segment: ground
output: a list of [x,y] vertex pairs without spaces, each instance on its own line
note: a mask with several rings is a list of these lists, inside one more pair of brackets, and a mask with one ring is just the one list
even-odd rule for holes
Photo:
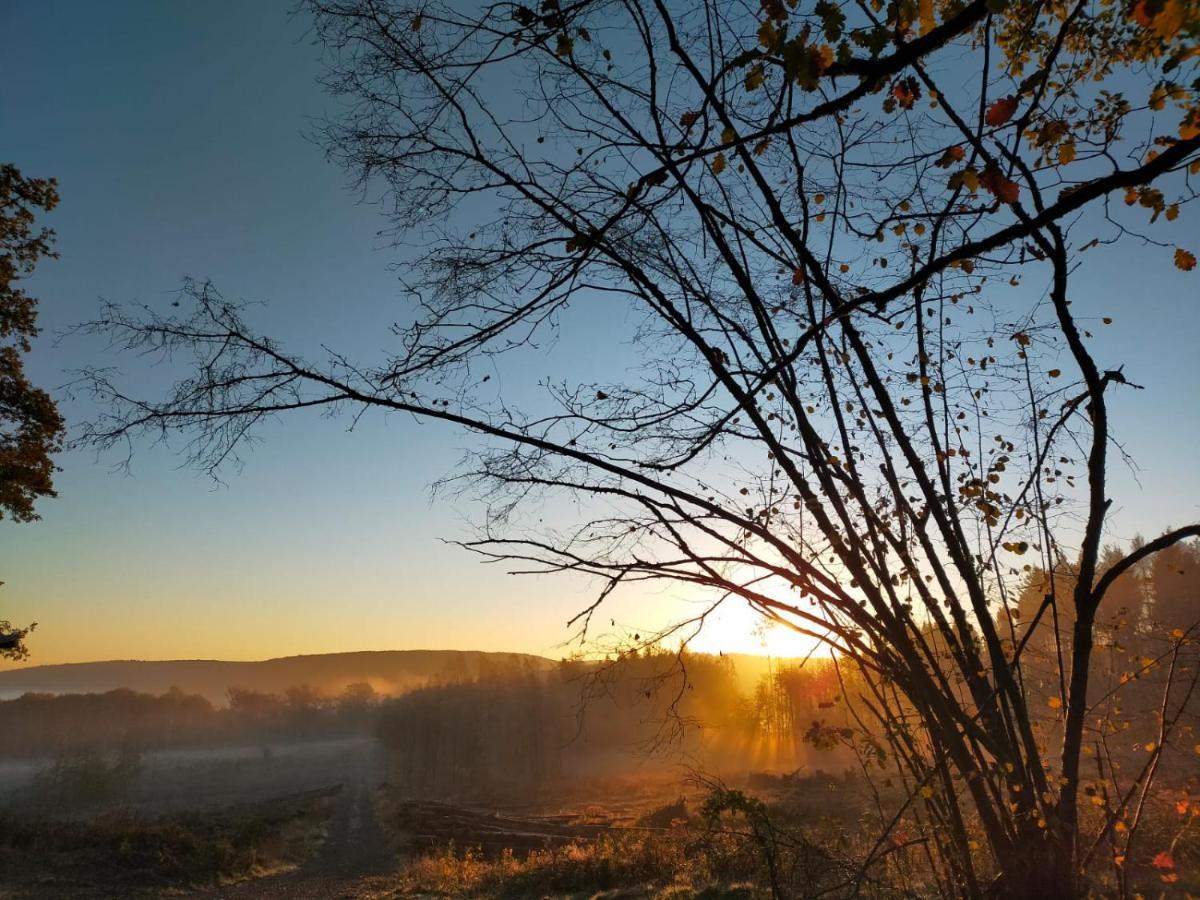
[[396,858],[384,835],[375,813],[372,790],[365,777],[360,777],[354,783],[342,786],[336,807],[331,817],[324,843],[311,859],[293,871],[251,880],[232,886],[199,892],[196,896],[211,900],[334,900],[338,898],[378,897],[386,890],[385,877],[395,869]]

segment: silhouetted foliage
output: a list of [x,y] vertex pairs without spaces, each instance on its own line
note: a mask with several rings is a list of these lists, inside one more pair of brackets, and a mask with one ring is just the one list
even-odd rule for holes
[[35,520],[34,502],[40,497],[54,497],[52,454],[61,448],[65,425],[48,393],[31,385],[25,377],[21,355],[30,351],[32,340],[38,334],[36,310],[37,300],[26,293],[18,282],[31,274],[42,257],[55,258],[53,230],[34,228],[36,211],[51,212],[59,202],[55,180],[27,179],[11,163],[0,166],[0,365],[0,519],[6,514],[18,522]]

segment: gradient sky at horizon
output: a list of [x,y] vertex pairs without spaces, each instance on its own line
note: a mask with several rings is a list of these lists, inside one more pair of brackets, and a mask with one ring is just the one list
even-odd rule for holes
[[[331,103],[318,86],[319,56],[285,2],[105,3],[0,1],[0,73],[11,88],[0,102],[0,156],[31,176],[57,176],[63,205],[45,221],[57,230],[61,260],[44,262],[30,283],[46,334],[28,363],[35,383],[60,386],[73,366],[119,362],[93,341],[48,337],[90,316],[98,299],[167,304],[185,275],[212,279],[226,295],[269,301],[259,322],[304,348],[328,344],[353,354],[379,352],[391,339],[386,327],[405,313],[377,208],[359,203],[340,172],[304,134]],[[322,651],[429,647],[557,653],[569,635],[564,622],[590,598],[586,582],[564,578],[503,578],[442,538],[464,537],[476,508],[443,499],[431,504],[429,484],[448,473],[471,441],[459,432],[406,419],[368,416],[350,433],[346,421],[312,416],[269,425],[243,470],[222,487],[183,467],[167,447],[137,447],[131,477],[112,470],[118,459],[77,452],[62,454],[58,499],[41,503],[42,522],[0,527],[0,618],[39,622],[28,664],[129,657],[250,659]],[[1075,300],[1085,314],[1115,316],[1117,325],[1097,336],[1095,347],[1103,365],[1127,364],[1126,375],[1148,391],[1123,391],[1114,404],[1120,437],[1143,471],[1114,470],[1115,540],[1200,519],[1200,353],[1200,281],[1171,269],[1167,254],[1132,245],[1091,254],[1077,277]],[[624,338],[624,324],[595,314],[586,329],[546,352],[567,355],[583,369],[620,366],[620,353],[598,355]],[[667,603],[649,595],[617,603],[608,614],[633,627],[654,626]],[[751,652],[758,645],[745,617],[731,615],[703,646]],[[82,401],[65,400],[63,410],[74,423],[90,412]],[[1189,208],[1178,227],[1195,232],[1194,214]]]

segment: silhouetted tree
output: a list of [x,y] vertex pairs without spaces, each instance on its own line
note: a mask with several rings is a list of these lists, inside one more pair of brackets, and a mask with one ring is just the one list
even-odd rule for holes
[[[87,438],[101,447],[182,430],[191,460],[210,469],[234,458],[252,426],[273,415],[306,408],[400,411],[465,427],[491,441],[461,476],[491,502],[473,551],[535,570],[595,575],[603,588],[577,621],[584,625],[611,591],[646,582],[682,582],[827,644],[858,681],[847,702],[864,734],[883,734],[908,796],[881,836],[909,815],[944,891],[964,895],[1075,897],[1097,833],[1081,827],[1080,804],[1097,616],[1109,590],[1147,559],[1200,532],[1199,524],[1168,532],[1103,567],[1113,391],[1135,390],[1121,369],[1098,361],[1089,347],[1091,321],[1071,301],[1071,277],[1086,250],[1182,212],[1200,146],[1195,47],[1200,4],[1140,0],[1134,5],[981,0],[839,3],[585,0],[537,4],[316,0],[309,4],[345,114],[325,131],[329,151],[386,203],[398,240],[415,233],[423,252],[407,279],[418,321],[402,332],[402,349],[382,360],[309,360],[257,332],[210,284],[189,283],[183,316],[109,307],[91,327],[135,351],[194,355],[195,371],[158,400],[134,394],[103,371],[83,378],[112,411],[91,425]],[[547,378],[541,405],[524,411],[498,396],[490,373],[582,311],[632,325],[639,356],[596,381]],[[1049,614],[1070,630],[1054,647],[1056,751],[1036,725],[1045,712],[1021,675],[1028,626],[1007,614],[1033,568],[1049,574],[1031,625]],[[569,530],[542,526],[548,497],[565,494],[600,512]],[[599,364],[622,349],[600,332],[592,334]],[[1095,828],[1106,835],[1127,806],[1115,804]],[[1166,652],[1177,654],[1196,632],[1182,628]],[[1175,247],[1174,265],[1194,269],[1192,251]],[[1147,250],[1147,264],[1171,265],[1172,253]],[[679,626],[685,639],[704,621],[704,612]]]
[[[45,391],[32,385],[25,376],[22,355],[30,351],[32,339],[38,335],[36,301],[18,283],[32,273],[41,257],[55,258],[53,230],[34,227],[36,211],[50,212],[59,202],[55,180],[27,179],[11,163],[0,166],[0,519],[7,516],[20,523],[38,519],[33,505],[39,497],[54,497],[52,454],[61,448],[65,426],[54,402]],[[14,628],[8,621],[0,621],[0,656],[23,659],[28,653],[23,641],[29,629]]]

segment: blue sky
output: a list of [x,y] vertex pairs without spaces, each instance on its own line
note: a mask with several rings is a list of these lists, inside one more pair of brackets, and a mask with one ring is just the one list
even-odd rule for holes
[[[212,279],[226,295],[269,301],[259,321],[267,330],[313,352],[324,342],[352,354],[376,354],[389,344],[388,324],[405,317],[391,252],[381,246],[379,213],[346,189],[345,177],[304,134],[330,104],[316,83],[317,52],[284,2],[0,2],[0,74],[8,87],[0,104],[1,155],[31,176],[58,177],[63,203],[48,221],[58,232],[61,260],[46,262],[31,282],[46,333],[28,364],[37,383],[60,386],[75,365],[116,362],[96,342],[48,337],[90,316],[99,298],[165,305],[184,276]],[[351,434],[345,420],[293,418],[263,431],[264,443],[224,488],[185,468],[166,448],[139,448],[131,478],[113,471],[114,459],[70,452],[60,458],[59,499],[42,503],[43,521],[30,525],[0,524],[0,614],[16,622],[39,621],[32,663],[139,656],[248,658],[330,650],[418,647],[465,647],[552,652],[567,636],[563,623],[586,599],[582,583],[558,579],[504,579],[438,538],[462,536],[475,509],[430,501],[429,484],[450,469],[470,440],[458,432],[409,420],[368,418]],[[1124,393],[1115,403],[1119,437],[1142,466],[1139,486],[1124,469],[1114,470],[1115,538],[1200,518],[1196,447],[1200,445],[1200,280],[1171,269],[1168,252],[1131,245],[1119,251],[1094,251],[1077,277],[1075,301],[1082,313],[1117,319],[1095,342],[1103,365],[1125,362],[1127,376],[1148,391]],[[554,350],[602,371],[597,331],[621,341],[623,325],[594,321],[583,339]],[[72,422],[88,415],[87,406],[69,401],[62,408]],[[1190,209],[1176,223],[1182,234],[1197,233]],[[617,607],[617,616],[636,625],[638,613]]]

